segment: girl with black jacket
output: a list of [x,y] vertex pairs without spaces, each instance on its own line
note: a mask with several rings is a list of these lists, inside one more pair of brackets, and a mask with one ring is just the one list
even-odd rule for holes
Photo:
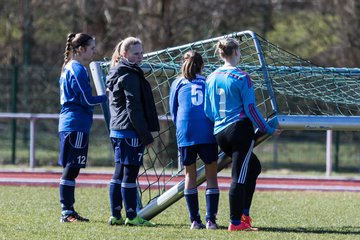
[[[109,225],[132,225],[155,226],[155,224],[144,219],[137,215],[136,209],[137,205],[137,190],[136,179],[138,175],[140,167],[143,163],[143,155],[145,146],[151,145],[154,140],[151,134],[154,131],[159,131],[159,122],[150,84],[145,78],[142,70],[139,66],[143,58],[143,46],[140,39],[132,37],[128,37],[116,45],[111,62],[111,68],[106,79],[106,84],[109,91],[110,123],[110,136],[113,146],[115,158],[115,171],[109,185],[110,203],[111,211],[112,215],[109,220]],[[126,218],[121,217],[122,204],[123,200],[126,213]]]

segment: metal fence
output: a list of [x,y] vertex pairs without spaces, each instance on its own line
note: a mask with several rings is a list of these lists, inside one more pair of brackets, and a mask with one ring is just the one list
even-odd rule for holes
[[[257,147],[255,151],[262,163],[264,170],[279,169],[286,169],[294,171],[316,171],[324,172],[327,176],[331,175],[333,171],[340,172],[356,173],[360,171],[360,150],[357,145],[360,140],[360,132],[334,132],[329,130],[327,131],[294,131],[284,132],[280,137],[271,139]],[[58,114],[10,113],[0,113],[0,139],[1,143],[0,150],[0,164],[27,165],[31,168],[47,166],[56,166],[59,150],[59,142],[57,130]],[[89,161],[89,166],[112,166],[113,160],[113,155],[103,115],[99,114],[94,114],[94,122],[90,136]],[[14,120],[16,123],[16,129],[12,129]]]

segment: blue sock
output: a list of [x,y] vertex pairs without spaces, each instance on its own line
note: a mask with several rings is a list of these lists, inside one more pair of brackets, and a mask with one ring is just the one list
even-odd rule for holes
[[62,179],[60,180],[59,191],[60,199],[62,210],[62,214],[64,214],[64,215],[72,213],[74,210],[73,205],[75,202],[74,191],[75,193],[75,180],[70,180]]
[[185,189],[184,191],[184,195],[187,203],[190,219],[191,222],[196,221],[199,223],[201,222],[200,217],[199,211],[198,194],[197,188],[192,188],[194,189]]
[[218,211],[219,197],[220,193],[218,188],[208,188],[206,191],[206,221],[208,221],[210,220],[214,223],[216,223],[216,216]]
[[121,181],[119,180],[111,179],[109,186],[110,205],[111,211],[112,216],[117,218],[117,219],[121,218],[122,200],[121,185]]
[[121,185],[121,191],[124,203],[124,205],[126,212],[126,217],[130,219],[130,220],[134,219],[137,215],[136,209],[137,205],[137,187],[136,183],[124,183],[124,181]]
[[249,216],[250,209],[244,209],[243,212],[244,215]]

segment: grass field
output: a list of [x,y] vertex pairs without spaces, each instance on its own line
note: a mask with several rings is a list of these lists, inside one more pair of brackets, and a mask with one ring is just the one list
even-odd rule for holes
[[[90,188],[82,187],[76,189],[76,209],[83,215],[90,218],[91,223],[74,223],[68,224],[59,222],[60,212],[60,207],[57,188],[35,187],[20,187],[0,186],[0,239],[28,239],[59,239],[63,240],[70,239],[248,239],[274,239],[278,240],[287,239],[342,239],[360,239],[360,194],[348,192],[259,192],[255,194],[252,211],[252,216],[255,222],[254,226],[261,228],[260,232],[227,232],[229,211],[228,206],[228,191],[221,192],[218,220],[221,229],[213,231],[207,230],[189,230],[189,223],[185,201],[182,199],[151,220],[159,225],[154,228],[118,226],[109,226],[107,222],[109,215],[108,188]],[[203,190],[200,194],[200,213],[204,218],[205,210],[204,194]]]

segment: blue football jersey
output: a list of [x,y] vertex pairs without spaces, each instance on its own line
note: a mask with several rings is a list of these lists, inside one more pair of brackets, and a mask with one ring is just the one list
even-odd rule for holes
[[89,133],[92,123],[93,113],[93,109],[95,105],[106,101],[107,99],[106,95],[98,96],[92,96],[92,89],[90,84],[90,80],[87,69],[79,62],[71,59],[65,66],[59,80],[60,90],[60,99],[61,109],[59,119],[59,126],[58,128],[59,132],[66,131],[76,131]]
[[169,101],[171,117],[176,126],[176,134],[179,147],[183,147],[201,144],[216,143],[216,141],[213,132],[214,125],[206,116],[204,112],[204,99],[205,83],[206,79],[202,76],[196,74],[196,78],[190,81],[182,77],[177,78],[171,85]]
[[239,121],[248,117],[259,130],[265,133],[271,134],[276,130],[270,126],[269,126],[258,110],[255,103],[255,95],[253,86],[249,75],[237,68],[233,67],[220,67],[208,76],[206,83],[205,110],[205,114],[215,123],[214,132],[215,135],[234,122]]

